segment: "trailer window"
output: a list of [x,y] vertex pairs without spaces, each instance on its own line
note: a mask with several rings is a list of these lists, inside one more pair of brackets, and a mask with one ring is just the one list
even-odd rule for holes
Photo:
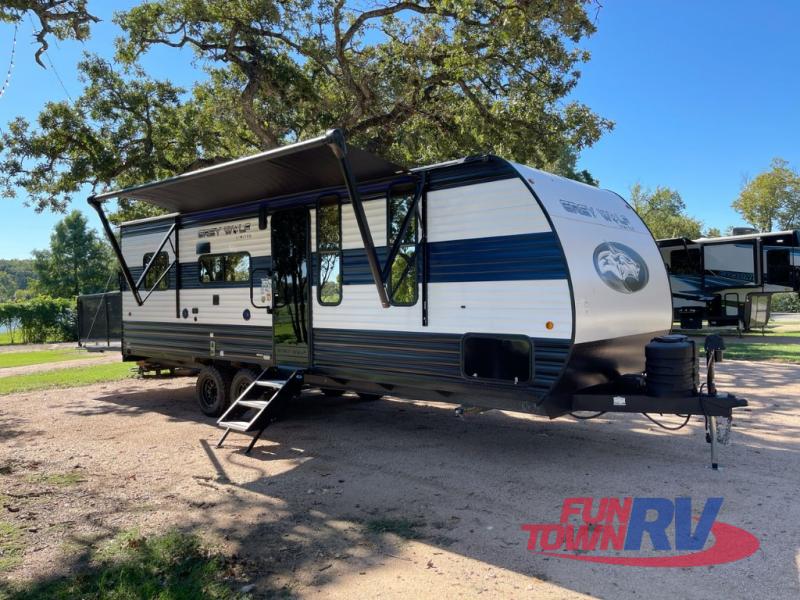
[[520,382],[530,381],[531,372],[531,344],[529,338],[518,336],[496,336],[469,334],[464,337],[462,348],[463,372],[466,377],[478,379],[487,379]]
[[673,250],[670,254],[670,273],[678,275],[701,275],[701,261],[700,252],[698,248],[687,249],[683,248],[678,250]]
[[318,286],[317,291],[319,303],[323,305],[338,305],[342,300],[342,241],[341,218],[341,203],[338,197],[321,198],[317,210],[317,245],[318,267]]
[[[391,275],[389,279],[389,294],[391,303],[395,305],[412,305],[417,302],[418,290],[417,245],[418,230],[417,216],[415,213],[411,218],[409,225],[401,240],[399,250],[391,266]],[[413,203],[415,190],[408,185],[401,188],[394,188],[389,192],[387,202],[388,221],[387,226],[387,243],[389,247],[393,245],[401,232],[404,221]]]
[[[167,252],[159,252],[153,265],[145,278],[145,289],[149,290],[153,289],[157,281],[164,271],[169,268],[169,258]],[[165,290],[169,288],[169,277],[167,274],[158,284],[155,288],[157,290]],[[143,257],[143,268],[145,268],[153,257],[153,253],[146,253]]]
[[789,248],[783,248],[779,249],[766,249],[766,283],[776,285],[790,287],[794,287],[793,274],[794,270],[791,263],[791,257]]
[[238,253],[216,254],[211,254],[200,256],[198,261],[199,265],[199,278],[201,283],[222,283],[249,282],[250,278],[250,257],[248,253],[240,252]]

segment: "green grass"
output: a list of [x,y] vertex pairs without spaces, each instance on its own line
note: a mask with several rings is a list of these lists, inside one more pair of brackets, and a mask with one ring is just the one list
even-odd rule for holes
[[422,535],[416,530],[425,524],[402,518],[383,518],[368,521],[365,528],[370,532],[376,534],[382,534],[391,533],[406,539],[418,539]]
[[70,472],[66,473],[52,473],[48,474],[44,473],[40,474],[30,475],[25,479],[31,483],[50,485],[67,486],[77,485],[79,483],[85,482],[86,480],[80,473],[74,472]]
[[48,363],[85,358],[91,358],[93,356],[83,351],[70,348],[64,348],[60,349],[20,352],[12,352],[0,353],[0,369],[14,367]]
[[0,573],[12,569],[21,562],[24,549],[23,532],[15,525],[8,522],[0,521]]
[[[192,600],[196,599],[223,600],[248,597],[237,593],[225,582],[226,564],[224,559],[204,548],[197,536],[172,531],[164,535],[148,538],[129,532],[121,535],[91,555],[87,567],[75,570],[64,578],[30,583],[7,592],[7,600],[32,600],[45,598],[55,600],[89,599],[94,600],[132,600],[137,599]],[[0,588],[0,599],[4,595]]]
[[46,389],[76,387],[101,382],[122,380],[132,376],[130,363],[107,363],[99,365],[85,367],[57,369],[50,371],[5,377],[0,377],[0,394],[5,394]]
[[767,361],[782,362],[800,364],[800,344],[775,344],[763,343],[733,344],[729,343],[726,348],[724,355],[724,359],[737,360]]

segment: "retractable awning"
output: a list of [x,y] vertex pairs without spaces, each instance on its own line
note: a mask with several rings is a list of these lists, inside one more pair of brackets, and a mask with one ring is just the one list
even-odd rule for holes
[[[347,146],[342,131],[333,128],[323,136],[151,183],[92,196],[87,201],[97,212],[113,250],[120,264],[123,276],[138,305],[142,305],[171,268],[177,268],[177,257],[143,298],[139,292],[159,253],[167,243],[171,244],[175,257],[180,214],[218,208],[330,187],[346,185],[366,253],[370,269],[382,306],[388,309],[390,305],[386,289],[389,267],[381,269],[358,189],[358,182],[387,178],[406,171],[400,167],[368,152]],[[127,198],[147,202],[179,214],[141,274],[135,282],[103,208],[103,202],[114,198]],[[410,210],[388,256],[395,256],[411,220]],[[415,211],[422,191],[419,185],[413,207]],[[176,313],[179,306],[176,288]]]
[[353,177],[358,182],[382,179],[405,171],[402,167],[360,149],[344,146],[344,138],[338,130],[332,130],[323,136],[190,172],[159,181],[95,195],[94,199],[100,202],[114,198],[136,199],[164,208],[172,212],[186,213],[224,207],[274,197],[342,185],[343,181],[340,160],[337,149],[345,151]]

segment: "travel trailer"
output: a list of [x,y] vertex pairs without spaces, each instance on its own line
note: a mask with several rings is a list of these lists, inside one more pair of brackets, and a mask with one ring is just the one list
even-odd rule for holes
[[770,302],[772,294],[779,292],[800,292],[800,232],[792,230],[783,232],[758,233],[692,240],[680,238],[658,240],[658,245],[669,275],[672,292],[674,319],[680,322],[682,328],[700,329],[706,319],[711,326],[735,325],[745,330],[766,326],[770,316]]
[[[666,270],[652,235],[631,207],[616,194],[491,156],[475,157],[409,170],[346,144],[340,131],[333,130],[324,136],[160,181],[91,197],[121,265],[124,282],[122,348],[123,359],[149,366],[198,368],[197,395],[200,408],[228,431],[253,433],[253,444],[282,404],[296,396],[302,386],[317,386],[330,395],[352,390],[367,398],[392,395],[559,416],[576,410],[623,411],[729,416],[743,401],[727,395],[713,401],[696,391],[696,352],[680,364],[681,386],[653,396],[657,376],[645,383],[645,351],[652,339],[667,333],[671,325],[670,289]],[[103,202],[120,197],[141,200],[172,212],[166,215],[122,224],[117,240],[103,210]],[[661,351],[652,351],[647,360],[658,363]],[[680,354],[686,346],[671,347]]]

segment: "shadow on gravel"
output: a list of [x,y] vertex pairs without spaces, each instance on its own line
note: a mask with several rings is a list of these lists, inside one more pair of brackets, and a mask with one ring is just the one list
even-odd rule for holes
[[[734,499],[759,496],[768,482],[794,470],[800,442],[799,418],[783,424],[780,439],[767,438],[770,415],[799,417],[794,397],[771,398],[768,390],[796,384],[798,370],[727,364],[724,371],[737,379],[735,392],[751,399],[751,412],[733,435],[733,446],[721,448],[722,471],[712,474],[700,417],[678,434],[665,433],[638,415],[622,415],[585,422],[523,418],[495,411],[461,419],[454,417],[452,405],[404,403],[388,399],[364,404],[348,396],[333,399],[311,390],[294,404],[286,418],[268,428],[250,456],[243,455],[250,437],[232,433],[221,450],[207,441],[222,433],[195,407],[193,382],[179,389],[143,390],[129,384],[97,399],[103,404],[89,409],[74,401],[68,411],[81,415],[118,414],[127,418],[154,411],[174,421],[194,421],[210,425],[198,441],[216,475],[212,478],[196,477],[198,484],[223,493],[193,513],[186,531],[209,530],[232,540],[241,548],[237,560],[251,581],[257,582],[259,597],[293,596],[285,582],[304,572],[303,586],[321,587],[343,575],[367,573],[398,553],[406,532],[436,553],[444,550],[525,575],[546,578],[568,588],[602,597],[629,596],[652,585],[647,569],[618,570],[616,578],[588,563],[551,560],[528,553],[521,524],[557,522],[563,498],[577,496],[709,497],[719,495]],[[758,589],[740,585],[754,582],[752,562],[726,569],[684,571],[672,592],[689,597],[702,580],[732,596]],[[759,513],[730,507],[724,520],[751,527],[749,520],[781,513],[783,499],[760,498]],[[793,565],[794,551],[790,543],[776,559]],[[732,569],[743,569],[747,576],[731,577]],[[238,477],[229,472],[236,465]]]

